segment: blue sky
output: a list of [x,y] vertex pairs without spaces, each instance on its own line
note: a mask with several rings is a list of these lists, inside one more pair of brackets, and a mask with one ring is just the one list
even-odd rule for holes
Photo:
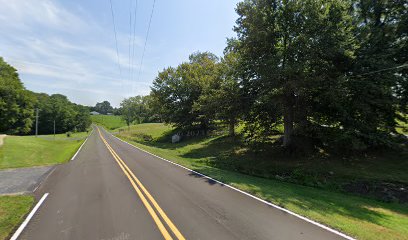
[[[143,64],[140,65],[153,0],[138,0],[136,21],[135,52],[133,60],[129,60],[129,40],[131,33],[129,21],[130,10],[134,8],[136,0],[112,0],[116,24],[120,63],[122,74],[120,74],[115,44],[109,0],[72,0],[68,1],[58,0],[0,0],[0,55],[18,70],[20,77],[27,89],[37,92],[54,93],[61,93],[68,96],[71,101],[82,104],[91,105],[104,100],[110,101],[116,107],[123,98],[136,95],[145,95],[149,93],[151,84],[158,72],[169,66],[175,66],[188,59],[188,55],[196,51],[210,51],[220,56],[226,44],[226,38],[236,36],[232,29],[237,17],[234,9],[238,0],[175,0],[171,1],[157,0],[153,16]],[[133,65],[133,78],[131,73]]]

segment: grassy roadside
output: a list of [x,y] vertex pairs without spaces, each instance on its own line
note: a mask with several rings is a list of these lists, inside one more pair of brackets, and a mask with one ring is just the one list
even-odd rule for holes
[[[88,135],[87,131],[86,132],[74,133],[69,138],[64,134],[50,135],[41,135],[37,137],[33,136],[8,136],[4,139],[4,143],[0,148],[0,169],[26,167],[50,165],[62,163],[70,159]],[[12,196],[0,196],[0,240],[6,239],[18,224],[22,222],[24,217],[31,208],[34,202],[34,197],[30,195],[14,195]]]
[[34,136],[7,136],[4,140],[4,144],[0,148],[0,169],[27,167],[49,165],[61,163],[68,161],[77,150],[87,136],[86,132],[81,133],[74,133],[69,138],[64,134],[57,134],[54,141],[54,135],[45,135],[36,137]]
[[[239,173],[237,169],[226,170],[224,164],[222,169],[213,163],[219,159],[234,161],[238,159],[229,159],[231,155],[223,156],[227,153],[244,151],[236,147],[235,143],[229,143],[224,139],[218,137],[187,140],[177,144],[173,144],[161,140],[165,135],[168,139],[171,128],[161,124],[140,124],[132,127],[130,132],[124,131],[119,131],[119,137],[145,150],[215,178],[243,190],[300,214],[332,227],[360,239],[408,239],[408,205],[404,204],[380,202],[375,200],[317,188],[304,186],[266,178],[261,178]],[[377,174],[382,178],[399,178],[406,175],[406,165],[395,166],[391,163],[387,168],[392,168],[390,172],[397,171],[395,175],[387,173],[376,172],[373,166],[363,174],[373,177]],[[259,161],[259,157],[251,155],[253,165]],[[342,167],[344,171],[355,168],[355,166]],[[362,174],[357,171],[349,174]],[[261,166],[273,168],[273,165]],[[224,162],[237,167],[231,162]]]
[[110,130],[126,126],[126,124],[121,117],[122,116],[108,115],[91,115],[91,118],[92,122],[98,125],[104,126],[106,129]]
[[32,206],[34,202],[34,197],[26,195],[18,195],[14,196],[0,196],[0,240],[6,239],[14,228],[16,226],[21,222],[22,222],[24,217],[28,212]]

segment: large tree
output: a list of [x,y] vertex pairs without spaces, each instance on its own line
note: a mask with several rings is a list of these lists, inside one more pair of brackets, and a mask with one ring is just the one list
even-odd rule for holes
[[142,111],[142,97],[140,96],[134,96],[136,97],[132,97],[124,99],[120,104],[122,116],[123,120],[127,123],[128,129],[132,123],[137,120],[138,120]]
[[32,125],[33,107],[35,100],[30,92],[26,90],[19,78],[18,74],[16,69],[8,64],[0,56],[0,132],[5,132],[15,134],[25,134],[29,132]]
[[95,105],[95,111],[96,111],[102,114],[106,114],[105,115],[109,113],[113,113],[113,108],[110,103],[111,102],[106,101],[102,101],[104,102],[98,103]]
[[353,43],[351,19],[348,15],[349,6],[346,1],[337,1],[309,0],[303,1],[287,0],[283,1],[273,0],[247,0],[238,4],[236,10],[239,16],[235,29],[239,41],[238,48],[243,64],[245,76],[243,86],[249,103],[251,107],[246,117],[248,124],[248,129],[262,130],[267,134],[283,122],[284,130],[283,146],[291,146],[293,135],[299,134],[309,126],[317,123],[331,125],[337,121],[325,117],[325,112],[330,111],[331,104],[335,104],[336,98],[341,90],[340,83],[345,70],[353,57]]
[[199,130],[206,133],[210,126],[212,119],[199,108],[194,107],[204,89],[208,89],[216,82],[217,76],[217,66],[219,59],[214,54],[207,52],[191,54],[189,58],[189,62],[182,63],[176,68],[170,67],[161,71],[151,87],[152,106],[156,106],[156,110],[164,122],[173,124],[178,127],[184,130]]
[[210,119],[220,120],[228,126],[230,136],[235,136],[235,128],[242,115],[244,102],[242,96],[240,85],[241,78],[240,77],[240,70],[238,57],[237,53],[227,48],[225,52],[225,55],[221,60],[216,69],[215,75],[217,75],[215,80],[203,90],[200,96],[193,106],[200,111]]
[[371,146],[386,145],[392,143],[391,133],[395,132],[396,119],[406,121],[399,112],[407,112],[408,81],[407,77],[408,69],[408,10],[406,1],[382,1],[360,0],[354,4],[352,14],[355,27],[353,32],[357,42],[356,56],[344,87],[347,91],[345,98],[346,114],[339,118],[342,127],[345,141],[354,143],[355,147],[365,148]]

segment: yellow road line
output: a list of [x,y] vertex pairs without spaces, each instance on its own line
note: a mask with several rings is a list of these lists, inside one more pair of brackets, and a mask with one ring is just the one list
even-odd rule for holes
[[[103,136],[102,136],[101,132],[98,127],[99,134],[104,143],[115,159],[127,177],[128,177],[139,196],[153,218],[159,228],[165,239],[172,239],[155,212],[149,203],[141,192],[140,189],[144,192],[147,197],[151,202],[157,211],[164,220],[169,227],[179,240],[185,240],[184,236],[180,232],[174,224],[168,217],[152,196],[143,185],[140,181],[134,174],[120,157],[107,142]],[[134,179],[137,184],[133,181]],[[130,174],[132,178],[128,175]]]
[[126,171],[120,162],[117,158],[113,153],[111,148],[103,137],[98,129],[101,138],[112,155],[117,162],[120,167],[125,174],[127,176],[133,187],[136,191],[141,200],[151,216],[158,227],[163,236],[166,240],[172,240],[172,238],[155,212],[152,207],[142,193],[128,173]]
[[152,203],[160,215],[164,220],[173,232],[177,237],[177,238],[181,240],[185,240],[185,239],[178,229],[168,217],[149,192],[147,190],[144,186],[134,174],[123,161],[117,154],[114,150],[113,152],[119,159],[123,164],[126,169],[134,179],[137,183],[138,185],[146,195],[148,198]]

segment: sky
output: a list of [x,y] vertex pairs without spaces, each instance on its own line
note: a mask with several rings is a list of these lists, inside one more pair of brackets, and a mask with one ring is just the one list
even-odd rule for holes
[[[190,54],[197,51],[209,51],[221,56],[228,38],[236,36],[233,30],[236,18],[235,7],[239,0],[156,0],[147,41],[146,34],[154,0],[112,0],[117,42],[115,37],[110,0],[0,0],[0,55],[7,62],[16,68],[22,81],[27,89],[37,92],[44,92],[49,94],[58,93],[64,94],[75,103],[92,106],[107,99],[116,108],[125,97],[149,94],[151,84],[159,72],[168,66],[175,66],[187,60]],[[142,56],[145,44],[146,46],[143,61]],[[134,14],[137,1],[136,18]],[[116,49],[116,41],[118,48],[118,55]]]

